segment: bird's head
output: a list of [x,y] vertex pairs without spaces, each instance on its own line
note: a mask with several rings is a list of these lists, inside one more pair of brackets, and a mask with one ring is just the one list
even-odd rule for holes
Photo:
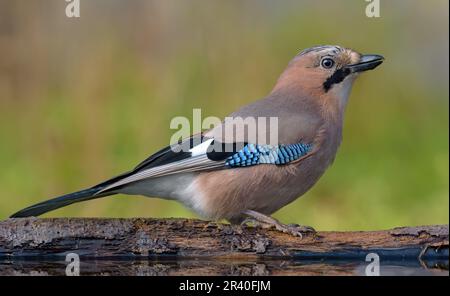
[[333,105],[341,109],[345,107],[350,90],[354,80],[361,73],[365,71],[374,69],[383,62],[384,58],[379,55],[363,55],[353,50],[337,46],[318,46],[301,51],[291,62],[280,77],[273,91],[284,90],[291,92],[299,91],[328,105]]

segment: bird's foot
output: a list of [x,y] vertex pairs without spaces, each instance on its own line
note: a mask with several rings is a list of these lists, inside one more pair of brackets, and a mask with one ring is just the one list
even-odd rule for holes
[[314,233],[316,232],[312,227],[295,224],[284,224],[273,218],[269,216],[250,210],[248,210],[243,213],[249,216],[241,223],[244,224],[252,223],[254,226],[264,228],[273,228],[281,232],[285,233],[302,238],[304,233]]
[[275,225],[276,230],[296,236],[302,238],[304,233],[314,233],[316,232],[312,227],[308,226],[301,225],[295,224],[284,224],[280,223],[277,225]]

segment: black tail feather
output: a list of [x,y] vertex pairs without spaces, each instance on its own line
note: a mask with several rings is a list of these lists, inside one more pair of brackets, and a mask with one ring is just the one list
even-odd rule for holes
[[94,199],[114,194],[110,192],[105,192],[98,195],[94,194],[99,191],[104,187],[97,186],[92,188],[91,188],[68,194],[52,199],[36,204],[21,210],[14,214],[9,217],[12,218],[18,218],[34,216],[38,216],[50,211],[78,202]]

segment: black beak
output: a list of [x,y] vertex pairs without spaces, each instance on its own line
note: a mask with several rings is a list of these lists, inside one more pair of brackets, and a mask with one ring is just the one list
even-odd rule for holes
[[345,68],[349,69],[351,73],[354,73],[361,72],[374,69],[378,66],[384,61],[384,57],[380,55],[362,55],[359,62],[358,63],[346,66]]

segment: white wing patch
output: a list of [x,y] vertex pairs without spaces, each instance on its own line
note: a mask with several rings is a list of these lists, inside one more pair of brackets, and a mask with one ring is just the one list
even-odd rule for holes
[[208,148],[214,139],[212,138],[211,138],[190,149],[190,150],[188,151],[192,153],[192,157],[196,157],[197,156],[206,154]]

